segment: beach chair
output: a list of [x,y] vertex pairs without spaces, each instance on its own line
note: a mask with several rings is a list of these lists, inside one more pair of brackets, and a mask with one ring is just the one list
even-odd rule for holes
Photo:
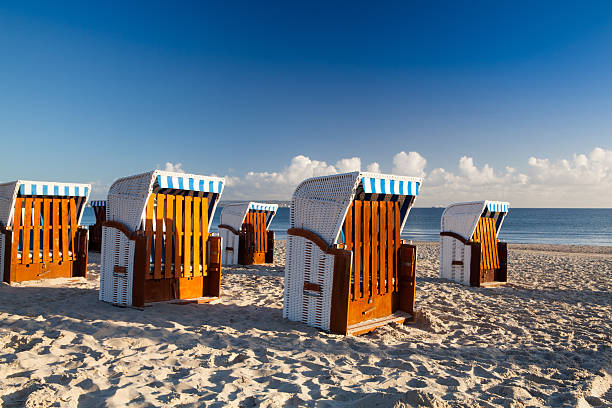
[[221,249],[221,238],[209,233],[209,223],[212,219],[223,190],[224,179],[220,178],[155,170],[150,172],[119,179],[110,188],[107,200],[107,220],[102,224],[102,256],[99,299],[118,305],[141,307],[152,302],[185,300],[200,303],[218,299],[220,295]]
[[86,277],[88,243],[87,238],[87,229],[79,225],[91,188],[90,184],[84,184],[26,181],[20,180],[0,185],[0,280],[8,283],[59,277]]
[[283,315],[290,320],[302,322],[337,334],[361,334],[392,322],[402,322],[413,317],[416,269],[416,246],[405,244],[400,238],[400,233],[419,190],[420,178],[357,172],[306,179],[298,186],[292,198],[286,260]]
[[243,265],[272,263],[274,251],[274,232],[267,230],[278,208],[277,204],[265,204],[253,202],[240,203],[224,205],[220,215],[219,233],[222,238],[223,246],[223,265],[230,265],[242,264]]
[[102,236],[102,224],[106,219],[106,200],[99,200],[95,201],[91,201],[90,205],[93,209],[96,220],[96,224],[89,226],[89,249],[93,251],[100,252],[101,248]]
[[503,221],[509,209],[509,203],[496,201],[478,201],[453,204],[446,208],[441,218],[440,249],[440,277],[471,286],[496,286],[507,282],[507,243],[499,242],[497,237]]

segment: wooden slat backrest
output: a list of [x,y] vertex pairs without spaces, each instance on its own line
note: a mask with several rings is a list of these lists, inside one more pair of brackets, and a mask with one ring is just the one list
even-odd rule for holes
[[164,211],[165,195],[161,194],[156,194],[155,229],[155,239],[154,258],[153,279],[162,279],[161,271],[163,243],[163,233]]
[[43,221],[42,244],[42,260],[46,263],[50,261],[50,257],[49,250],[50,252],[49,237],[52,227],[51,223],[50,208],[52,200],[46,197],[43,201]]
[[12,254],[16,258],[21,239],[20,237],[24,235],[23,233],[22,220],[22,211],[24,200],[23,198],[17,198],[15,204],[14,214],[13,221],[13,231]]
[[394,286],[396,291],[400,290],[398,285],[399,281],[398,275],[399,273],[399,264],[398,260],[399,252],[401,244],[401,232],[400,207],[398,202],[393,202],[394,229],[393,239],[394,241],[393,262],[394,278]]
[[153,236],[154,232],[153,225],[154,212],[156,195],[155,194],[151,194],[148,200],[145,212],[145,229],[144,229],[147,242],[146,263],[148,267],[146,269],[146,278],[151,278],[151,268],[150,270],[151,254],[154,249],[154,240]]
[[361,272],[361,262],[362,240],[361,234],[362,230],[362,222],[361,213],[362,201],[354,201],[353,206],[354,213],[353,216],[353,246],[354,260],[353,264],[354,282],[354,298],[363,298],[361,290],[361,281],[362,277]]
[[195,196],[193,199],[193,276],[201,276],[200,266],[201,262],[200,256],[201,236],[201,217],[200,213],[201,209],[201,198]]
[[166,211],[165,219],[166,227],[164,237],[165,244],[164,267],[163,272],[164,278],[172,278],[174,275],[173,266],[173,256],[174,224],[174,206],[175,196],[170,194],[165,197]]
[[69,217],[68,210],[69,204],[67,199],[61,199],[61,230],[62,252],[62,261],[69,261],[69,244],[70,240],[69,229]]
[[400,208],[398,202],[374,202],[355,200],[350,206],[345,219],[343,230],[345,239],[344,246],[347,250],[353,250],[353,275],[351,281],[350,296],[352,300],[356,300],[397,291],[397,255],[401,245],[400,232]]
[[175,244],[174,273],[174,277],[178,278],[182,277],[183,234],[183,208],[184,200],[182,196],[176,196],[175,201]]
[[497,247],[498,240],[496,236],[495,221],[493,218],[481,217],[478,222],[472,238],[472,242],[479,242],[481,245],[481,252],[480,267],[482,270],[497,269],[499,268],[499,257]]
[[371,238],[371,206],[369,201],[363,201],[363,208],[363,241],[362,252],[363,256],[362,271],[362,280],[363,296],[367,297],[371,296],[370,287],[370,280],[372,279],[370,266]]
[[77,229],[77,207],[75,198],[69,198],[70,210],[70,245],[72,253],[71,259],[76,259],[76,253],[75,240]]
[[52,199],[52,234],[53,238],[52,245],[52,258],[53,262],[59,262],[60,244],[60,231],[61,233],[60,224],[60,214],[61,210],[60,206],[61,200],[56,198]]
[[247,250],[259,253],[265,253],[267,249],[266,222],[266,212],[253,210],[249,210],[246,214],[245,219],[240,230],[245,233],[245,246]]
[[32,263],[39,263],[41,254],[40,247],[41,220],[40,210],[42,202],[42,198],[33,198],[33,221],[32,232],[33,230],[32,239]]
[[208,198],[173,195],[152,194],[147,205],[144,229],[147,240],[147,256],[149,260],[152,254],[152,264],[146,277],[148,279],[157,279],[201,276],[207,274],[206,259],[206,247],[208,236]]
[[183,277],[193,277],[192,266],[192,204],[193,200],[192,197],[187,196],[184,200],[185,207],[184,216],[184,254],[183,263],[184,267],[183,272]]
[[201,203],[202,207],[201,211],[202,233],[202,249],[201,247],[202,255],[202,268],[204,276],[208,275],[207,270],[207,256],[208,234],[209,229],[208,216],[208,198],[202,198]]
[[380,290],[379,288],[380,294],[384,294],[388,293],[388,284],[387,286],[388,278],[387,267],[386,263],[387,259],[386,255],[387,251],[387,220],[386,216],[387,210],[387,202],[380,202],[379,207],[379,220],[380,224],[379,235],[379,249]]
[[25,196],[16,198],[13,221],[14,239],[12,245],[12,251],[15,255],[21,249],[21,258],[17,262],[23,264],[33,264],[55,262],[64,262],[76,259],[75,241],[78,228],[77,221],[78,206],[75,198],[50,198]]
[[372,202],[371,205],[372,210],[371,213],[371,223],[372,227],[371,232],[371,249],[372,247],[371,256],[371,263],[372,279],[371,290],[373,295],[380,295],[380,284],[378,266],[379,257],[378,253],[379,247],[379,237],[378,233],[379,229],[379,202]]
[[31,263],[30,256],[31,227],[32,215],[32,197],[26,197],[24,202],[25,202],[24,214],[23,231],[22,261],[22,264],[27,264]]

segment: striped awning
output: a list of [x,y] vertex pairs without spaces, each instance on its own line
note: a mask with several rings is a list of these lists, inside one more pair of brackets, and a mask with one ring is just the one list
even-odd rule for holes
[[192,176],[175,176],[157,175],[157,182],[160,188],[165,189],[175,189],[202,192],[221,193],[223,189],[223,182],[216,178]]
[[106,207],[107,203],[107,201],[105,200],[93,200],[95,201],[91,201],[90,204],[91,207]]
[[362,183],[364,192],[368,194],[382,194],[405,195],[417,196],[419,192],[419,182],[413,181],[369,177],[362,177]]
[[487,202],[486,206],[488,211],[493,212],[502,212],[507,213],[509,209],[509,203],[507,202]]
[[252,201],[249,205],[249,210],[256,210],[261,211],[276,212],[278,208],[278,205],[274,204],[268,204],[254,203]]
[[57,196],[72,196],[87,197],[90,190],[90,184],[84,184],[63,183],[43,182],[22,181],[19,186],[19,194],[24,195],[34,195]]

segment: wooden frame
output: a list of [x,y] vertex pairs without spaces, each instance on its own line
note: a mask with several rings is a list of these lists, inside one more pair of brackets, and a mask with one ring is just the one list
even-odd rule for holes
[[5,236],[4,281],[8,283],[49,278],[70,277],[86,277],[88,244],[87,229],[77,225],[78,216],[77,199],[73,197],[20,196],[15,199],[13,224],[0,230]]

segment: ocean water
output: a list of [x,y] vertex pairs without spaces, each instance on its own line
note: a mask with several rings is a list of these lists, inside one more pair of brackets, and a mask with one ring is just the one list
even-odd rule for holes
[[[549,209],[511,208],[503,223],[499,236],[500,240],[511,243],[573,244],[580,245],[607,245],[612,246],[612,209]],[[409,216],[401,235],[403,239],[419,241],[439,241],[440,221],[444,208],[413,208]],[[279,239],[285,239],[287,230],[289,226],[289,208],[281,207],[272,222],[271,229],[275,231],[275,237]],[[89,225],[96,223],[92,208],[87,207],[83,217],[82,224]],[[216,232],[219,221],[220,207],[218,207],[211,225],[211,231]]]

